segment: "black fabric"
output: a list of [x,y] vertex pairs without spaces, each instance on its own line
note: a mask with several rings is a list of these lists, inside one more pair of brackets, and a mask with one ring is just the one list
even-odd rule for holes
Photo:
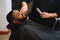
[[21,31],[14,30],[16,31],[11,31],[11,36],[10,34],[9,40],[19,40],[20,36],[18,35],[21,35]]
[[55,28],[56,30],[60,30],[60,20],[56,22]]
[[[24,21],[26,22],[22,25],[23,26],[19,25],[17,30],[13,31],[13,29],[9,40],[60,40],[60,31],[51,30],[51,29],[43,25],[36,23],[32,21]],[[13,26],[14,26],[14,25],[13,24]],[[16,27],[17,27],[17,26],[16,25]]]
[[57,14],[59,18],[60,16],[60,7],[59,3],[60,5],[60,0],[56,0],[55,3],[56,1],[56,10],[58,11],[55,11],[59,14]]
[[[23,22],[19,25],[9,24],[8,26],[10,27],[6,27],[11,30],[11,35],[9,39],[10,40],[40,40],[40,38],[35,35],[31,30],[26,28],[27,27],[32,24],[31,23],[30,21],[25,21]],[[32,23],[33,23],[33,22],[32,21]]]
[[[43,13],[43,11],[46,12],[51,13],[55,13],[56,12],[59,16],[60,14],[60,4],[59,6],[60,3],[60,1],[58,0],[34,0],[33,7],[32,6],[32,11],[29,13],[30,19],[36,22],[44,25],[52,28],[54,24],[55,20],[55,18],[43,19],[41,18],[39,13],[37,12],[36,8],[39,8]],[[57,4],[59,5],[57,7],[56,3]],[[58,2],[58,3],[57,3],[57,2]]]

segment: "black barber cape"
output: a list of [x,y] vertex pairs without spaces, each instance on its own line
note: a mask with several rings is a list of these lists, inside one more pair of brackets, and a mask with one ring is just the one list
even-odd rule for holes
[[[10,28],[8,27],[8,28],[12,30],[11,37],[10,37],[10,40],[60,40],[60,31],[55,31],[55,30],[52,30],[42,25],[34,22],[32,21],[28,21],[28,20],[27,21],[24,21],[25,22],[19,25],[12,25],[12,24],[10,24]],[[13,27],[11,28],[11,27]],[[14,28],[12,29],[12,28]],[[13,30],[14,29],[14,30]]]

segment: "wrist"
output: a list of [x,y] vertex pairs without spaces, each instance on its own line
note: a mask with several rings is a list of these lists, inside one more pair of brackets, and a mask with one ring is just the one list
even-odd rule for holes
[[49,14],[49,17],[52,18],[52,14]]
[[57,17],[57,14],[55,13],[50,13],[49,16],[50,14],[50,18]]

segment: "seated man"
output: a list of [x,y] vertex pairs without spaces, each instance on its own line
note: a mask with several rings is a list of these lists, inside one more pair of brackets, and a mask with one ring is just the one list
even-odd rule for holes
[[[7,14],[7,20],[9,22],[9,25],[6,27],[11,30],[11,35],[10,37],[9,40],[19,40],[19,36],[18,36],[18,33],[20,35],[19,31],[17,31],[18,30],[17,27],[15,27],[16,25],[20,24],[25,19],[25,16],[28,10],[28,7],[26,2],[22,2],[22,7],[21,10],[13,10],[11,11]],[[12,26],[13,23],[15,26]],[[16,29],[17,29],[17,30]]]
[[[26,16],[28,9],[27,3],[26,2],[22,2],[22,6],[21,10],[14,10],[10,11],[7,15],[7,20],[9,23],[10,24],[6,27],[11,30],[11,35],[9,39],[10,40],[40,40],[40,38],[36,36],[37,37],[33,36],[36,34],[33,35],[33,33],[30,28],[27,27],[30,27],[31,22],[26,20]],[[32,23],[33,23],[33,22],[32,21]],[[28,26],[28,24],[29,24],[29,25]],[[32,26],[31,25],[31,27],[32,27]],[[27,28],[28,28],[28,29],[27,30]],[[31,31],[31,32],[30,33],[30,31]]]

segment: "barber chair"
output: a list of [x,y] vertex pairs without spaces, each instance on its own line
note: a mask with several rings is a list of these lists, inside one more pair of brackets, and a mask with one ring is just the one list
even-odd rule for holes
[[55,28],[57,23],[60,19],[60,18],[55,18],[56,21],[55,22],[52,29],[53,31]]

